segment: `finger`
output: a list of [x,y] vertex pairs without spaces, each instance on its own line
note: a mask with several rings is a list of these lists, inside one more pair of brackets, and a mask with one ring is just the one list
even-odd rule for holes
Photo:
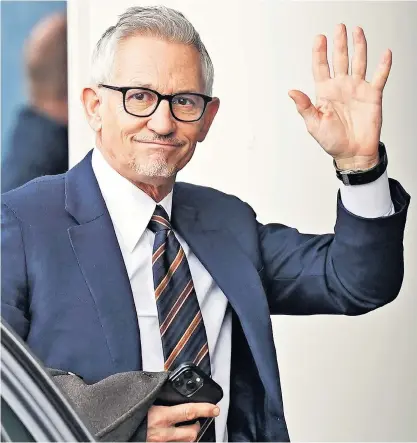
[[205,403],[185,403],[187,404],[178,405],[167,408],[167,413],[166,417],[167,421],[170,425],[183,422],[205,417],[215,417],[219,415],[219,408],[213,404]]
[[300,91],[296,90],[289,91],[289,95],[293,100],[296,104],[297,110],[304,120],[306,124],[308,131],[311,133],[315,131],[319,122],[319,114],[317,110],[313,104],[308,96]]
[[327,55],[327,38],[323,35],[318,35],[315,39],[313,47],[312,67],[314,80],[318,82],[326,80],[330,78],[330,72]]
[[379,64],[372,80],[371,83],[372,86],[381,91],[384,89],[387,80],[391,69],[392,63],[392,54],[391,50],[387,49],[382,56]]
[[366,75],[367,61],[367,42],[362,28],[356,27],[353,33],[354,47],[354,54],[352,58],[352,76],[361,79],[365,79]]
[[201,425],[199,421],[195,421],[197,422],[189,425],[176,426],[178,427],[176,428],[184,429],[188,429],[192,431],[195,430],[197,434],[200,431],[201,427]]
[[186,442],[191,442],[197,439],[199,429],[200,429],[198,424],[194,424],[196,425],[191,425],[178,427],[156,428],[148,430],[147,441],[152,442],[169,442],[173,441]]
[[348,54],[347,39],[347,35],[346,26],[343,24],[338,24],[335,30],[334,40],[333,59],[333,70],[335,76],[342,76],[348,74],[349,63]]
[[200,427],[200,426],[199,422],[196,423],[192,425],[182,426],[181,426],[174,428],[170,428],[175,430],[173,433],[173,439],[170,441],[188,441],[192,442],[196,441]]

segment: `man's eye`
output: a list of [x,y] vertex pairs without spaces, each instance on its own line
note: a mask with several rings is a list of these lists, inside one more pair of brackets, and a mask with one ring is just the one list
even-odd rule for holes
[[138,100],[140,101],[145,99],[145,94],[143,93],[136,93],[131,96],[131,99]]
[[194,104],[193,100],[192,100],[188,97],[181,96],[179,97],[175,97],[173,100],[173,104],[183,106],[193,106]]
[[131,101],[146,102],[150,102],[155,100],[155,99],[154,95],[149,92],[143,91],[131,91],[127,96],[127,100]]

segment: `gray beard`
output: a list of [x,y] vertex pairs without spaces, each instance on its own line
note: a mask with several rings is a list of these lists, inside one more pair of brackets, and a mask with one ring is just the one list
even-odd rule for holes
[[175,175],[177,171],[176,167],[168,164],[163,156],[159,157],[161,158],[154,159],[146,163],[137,163],[134,159],[130,165],[133,170],[138,174],[143,176],[152,177],[160,177],[167,178],[171,177]]

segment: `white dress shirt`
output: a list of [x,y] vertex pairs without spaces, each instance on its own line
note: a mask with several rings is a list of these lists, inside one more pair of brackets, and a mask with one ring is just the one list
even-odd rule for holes
[[[92,166],[113,223],[130,282],[137,314],[141,340],[143,371],[164,371],[164,361],[154,289],[152,263],[152,256],[155,234],[146,228],[157,206],[154,200],[115,171],[106,161],[98,149],[93,149]],[[174,232],[186,255],[205,326],[211,363],[212,378],[223,388],[224,396],[219,405],[221,413],[215,420],[216,434],[216,441],[227,441],[226,425],[229,403],[229,386],[231,351],[231,314],[226,312],[228,302],[226,297],[180,235],[175,230]],[[171,218],[172,192],[159,203]]]
[[[92,157],[92,166],[112,221],[131,285],[140,330],[143,371],[163,371],[164,362],[157,310],[154,293],[152,262],[153,245],[155,234],[147,228],[156,206],[154,200],[114,170],[107,162],[98,149],[94,149]],[[226,311],[228,302],[224,294],[216,284],[211,276],[178,233],[174,231],[184,251],[188,261],[202,315],[205,325],[211,361],[212,377],[223,388],[224,396],[219,405],[221,413],[216,419],[216,441],[227,441],[227,430],[226,426],[229,404],[231,348],[231,313]],[[393,213],[393,207],[389,191],[387,173],[368,185],[349,186],[341,185],[341,197],[346,209],[357,215],[370,218],[384,216]],[[160,203],[170,217],[172,206],[172,191]]]

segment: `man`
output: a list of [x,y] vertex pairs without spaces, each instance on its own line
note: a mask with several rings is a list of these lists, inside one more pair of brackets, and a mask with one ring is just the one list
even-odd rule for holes
[[17,115],[15,126],[11,134],[9,144],[2,160],[2,193],[13,189],[39,176],[63,173],[68,170],[68,128],[67,77],[67,28],[65,15],[55,14],[45,18],[34,28],[27,42],[25,50],[25,62],[29,93],[29,104],[23,107]]
[[371,83],[365,81],[367,43],[361,28],[355,28],[352,74],[348,75],[347,35],[343,24],[336,27],[333,78],[329,74],[326,37],[317,36],[313,51],[313,72],[317,89],[316,107],[301,91],[289,92],[313,137],[335,160],[342,183],[334,235],[306,235],[280,224],[260,225],[251,207],[236,198],[212,189],[175,182],[176,173],[190,161],[197,143],[204,141],[219,107],[219,99],[211,97],[213,70],[209,55],[194,28],[179,12],[162,7],[130,8],[101,38],[94,53],[92,85],[83,90],[82,99],[89,124],[96,134],[96,148],[65,175],[37,180],[3,197],[3,315],[47,366],[72,371],[91,384],[117,372],[170,370],[186,359],[195,361],[221,385],[225,393],[218,410],[210,404],[150,408],[148,415],[148,441],[182,441],[195,439],[199,424],[174,426],[187,419],[216,416],[215,427],[217,441],[288,441],[270,314],[364,314],[393,300],[400,290],[403,273],[402,241],[409,196],[395,180],[387,181],[385,148],[380,144],[382,92],[391,67],[391,51],[386,52]]

